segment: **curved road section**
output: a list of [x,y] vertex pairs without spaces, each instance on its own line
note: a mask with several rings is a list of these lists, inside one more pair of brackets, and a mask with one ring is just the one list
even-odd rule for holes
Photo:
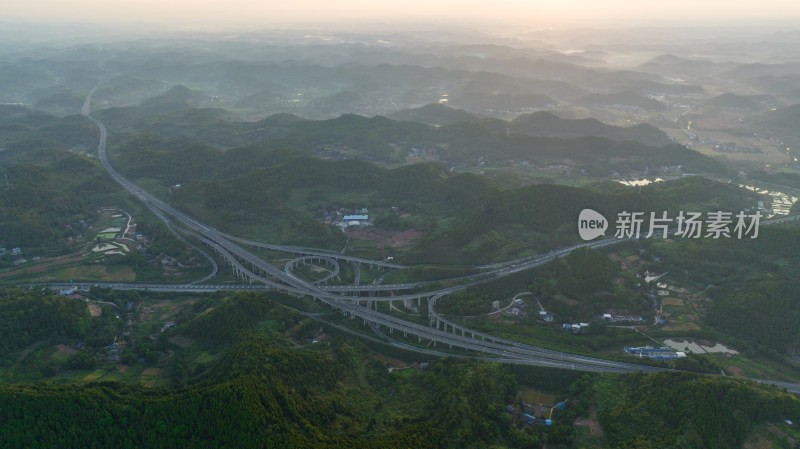
[[[445,325],[443,330],[404,320],[392,315],[381,313],[359,304],[358,298],[349,298],[329,292],[271,265],[234,243],[239,243],[263,247],[267,245],[226,235],[178,210],[149,194],[119,174],[108,162],[106,154],[107,130],[101,122],[90,115],[91,98],[94,89],[87,97],[81,112],[94,123],[100,131],[98,154],[100,161],[112,178],[140,200],[168,225],[179,227],[194,235],[225,259],[235,272],[250,280],[264,284],[268,288],[273,288],[296,294],[310,296],[327,304],[347,315],[362,318],[370,327],[379,330],[386,327],[390,335],[397,332],[427,340],[435,347],[439,345],[460,348],[500,362],[544,366],[578,370],[620,372],[647,371],[664,371],[659,368],[557,352],[496,337],[465,328],[444,320],[431,310],[431,318]],[[411,298],[429,298],[440,297],[466,287],[491,280],[546,263],[579,247],[600,247],[620,242],[619,240],[591,242],[520,260],[504,266],[494,266],[490,277],[438,291],[405,296]],[[327,257],[354,262],[386,266],[390,268],[402,268],[402,266],[295,247],[268,244],[269,248],[295,254]],[[800,386],[783,384],[792,391],[800,391]],[[408,344],[407,349],[421,351],[425,350]],[[176,285],[170,289],[186,289],[187,285]],[[382,298],[368,298],[374,301]],[[392,297],[396,301],[402,297]]]

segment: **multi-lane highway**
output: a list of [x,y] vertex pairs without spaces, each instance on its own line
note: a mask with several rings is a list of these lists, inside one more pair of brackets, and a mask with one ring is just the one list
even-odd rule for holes
[[[436,299],[467,287],[503,277],[547,263],[578,248],[607,246],[625,241],[620,239],[608,239],[576,245],[547,253],[485,267],[490,270],[473,276],[457,278],[468,282],[434,291],[396,296],[372,296],[368,298],[347,295],[405,290],[421,287],[427,283],[416,283],[381,285],[377,282],[369,285],[337,286],[319,286],[299,278],[288,270],[281,270],[246,250],[240,244],[298,255],[287,267],[309,257],[331,261],[337,273],[339,266],[338,261],[379,266],[391,269],[403,269],[402,265],[370,260],[305,248],[260,243],[228,235],[201,222],[154,197],[125,178],[110,165],[106,153],[107,132],[104,125],[90,115],[91,92],[81,112],[99,127],[100,134],[98,153],[99,159],[112,178],[140,200],[168,225],[196,237],[229,264],[234,273],[247,280],[248,284],[220,285],[180,284],[92,284],[123,289],[147,289],[158,291],[259,290],[273,289],[310,297],[319,300],[348,315],[359,318],[382,335],[400,333],[407,337],[417,337],[418,342],[426,341],[434,347],[458,348],[502,362],[539,365],[581,370],[623,372],[638,371],[658,371],[660,368],[563,353],[520,343],[475,331],[446,320],[434,311]],[[426,326],[373,310],[369,305],[363,307],[359,302],[416,299],[429,299],[429,317],[435,326]],[[431,351],[421,348],[392,340],[411,349]]]

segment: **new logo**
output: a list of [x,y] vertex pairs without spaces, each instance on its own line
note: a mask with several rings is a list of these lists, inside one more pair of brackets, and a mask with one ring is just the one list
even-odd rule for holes
[[578,222],[578,230],[581,238],[586,241],[592,240],[599,236],[604,235],[606,230],[608,227],[608,220],[601,214],[591,209],[585,209],[580,212]]

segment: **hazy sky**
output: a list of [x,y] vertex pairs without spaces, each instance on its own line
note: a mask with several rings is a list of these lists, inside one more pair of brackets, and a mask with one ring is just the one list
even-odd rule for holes
[[687,21],[695,25],[722,21],[753,22],[776,20],[800,19],[800,0],[509,0],[295,0],[37,0],[19,1],[3,0],[0,18],[55,21],[110,22],[138,21],[168,23],[196,28],[221,28],[236,24],[253,26],[295,22],[306,23],[323,21],[338,22],[403,20],[417,20],[426,22],[437,21],[475,25],[482,22],[523,24],[532,28],[562,28],[580,26],[604,27],[622,25],[654,25]]

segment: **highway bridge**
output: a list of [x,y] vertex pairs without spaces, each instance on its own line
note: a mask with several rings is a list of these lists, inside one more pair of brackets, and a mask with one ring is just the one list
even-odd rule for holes
[[[92,284],[114,288],[149,289],[155,291],[263,290],[274,289],[319,300],[346,315],[363,319],[363,323],[384,335],[383,328],[391,336],[397,333],[409,338],[417,337],[418,344],[427,341],[431,346],[445,345],[449,348],[457,348],[502,362],[538,365],[580,370],[622,372],[663,370],[655,367],[562,353],[496,337],[460,326],[436,314],[434,307],[438,298],[470,286],[500,278],[547,263],[578,248],[607,246],[627,241],[620,239],[608,239],[580,244],[542,254],[490,266],[490,271],[466,277],[474,280],[440,290],[395,296],[372,296],[361,299],[360,293],[391,292],[416,288],[428,283],[416,283],[385,285],[318,286],[306,281],[287,271],[278,269],[240,246],[244,245],[294,254],[300,258],[309,257],[396,269],[407,268],[401,265],[297,247],[260,243],[228,235],[205,224],[152,196],[119,174],[108,162],[106,151],[107,132],[104,125],[89,114],[93,90],[87,98],[82,111],[100,130],[98,149],[99,159],[112,178],[141,201],[169,226],[196,237],[229,264],[234,273],[246,280],[249,284],[219,285],[187,284],[176,285],[160,284]],[[432,327],[373,310],[378,301],[407,300],[427,299]],[[410,349],[421,351],[426,350],[403,342]]]
[[318,264],[323,263],[332,268],[326,276],[311,283],[316,284],[322,284],[338,276],[340,272],[340,264],[336,259],[325,256],[317,256],[307,255],[293,259],[286,263],[284,271],[288,272],[292,272],[299,264],[308,265],[309,263],[314,264]]

